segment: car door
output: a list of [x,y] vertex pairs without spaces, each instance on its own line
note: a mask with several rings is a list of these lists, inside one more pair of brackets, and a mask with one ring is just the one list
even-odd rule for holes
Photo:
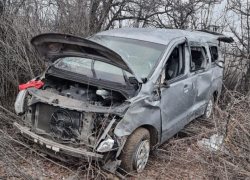
[[[173,77],[170,77],[170,79],[167,79],[167,75],[169,64],[172,60],[171,59],[172,53],[167,61],[166,66],[164,70],[162,76],[165,77],[161,79],[162,86],[161,87],[161,106],[162,128],[162,137],[161,142],[165,141],[171,137],[184,127],[190,120],[192,115],[192,107],[194,103],[195,95],[195,85],[193,79],[189,77],[189,53],[186,44],[182,44],[177,46],[179,59],[179,68],[176,68],[180,71]],[[171,67],[170,69],[176,69]]]
[[211,64],[211,60],[210,56],[208,56],[209,51],[204,44],[200,44],[198,42],[194,43],[190,43],[191,45],[190,50],[191,52],[190,71],[191,77],[193,80],[195,84],[196,90],[195,94],[194,113],[194,118],[201,116],[204,112],[207,103],[211,96],[212,92],[211,93],[212,87],[212,75]]

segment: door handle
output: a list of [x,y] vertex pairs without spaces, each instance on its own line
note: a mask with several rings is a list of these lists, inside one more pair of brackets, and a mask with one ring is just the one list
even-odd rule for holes
[[185,94],[186,93],[189,91],[189,87],[187,83],[185,86],[184,84],[184,90],[183,88]]

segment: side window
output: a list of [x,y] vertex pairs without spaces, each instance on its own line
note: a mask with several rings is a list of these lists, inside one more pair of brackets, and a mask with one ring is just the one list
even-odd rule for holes
[[184,45],[177,45],[179,46],[175,47],[170,56],[168,60],[167,61],[165,69],[163,76],[165,76],[164,80],[170,80],[175,78],[183,74],[184,74],[185,67],[184,52]]
[[217,61],[219,56],[218,53],[218,48],[215,46],[210,46],[211,60],[213,62]]
[[190,62],[190,71],[194,71],[206,68],[207,62],[207,58],[205,48],[201,47],[191,47],[191,56],[192,58]]

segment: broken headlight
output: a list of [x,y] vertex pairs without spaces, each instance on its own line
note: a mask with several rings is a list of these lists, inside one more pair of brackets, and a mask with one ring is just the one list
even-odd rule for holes
[[27,90],[25,89],[26,90],[22,90],[19,92],[15,102],[15,110],[16,114],[20,114],[24,113],[24,106],[25,98],[27,94]]
[[103,141],[101,142],[97,149],[98,152],[106,152],[111,150],[114,144],[114,140],[109,136],[107,136],[107,138]]

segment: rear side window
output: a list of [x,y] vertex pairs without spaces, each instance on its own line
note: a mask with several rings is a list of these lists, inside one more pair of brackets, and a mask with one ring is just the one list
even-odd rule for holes
[[204,69],[206,67],[207,61],[205,49],[201,47],[191,47],[191,56],[192,58],[190,62],[190,70],[192,71],[201,70],[199,69]]
[[215,46],[210,46],[211,60],[213,62],[217,61],[219,56],[218,53],[218,48]]

